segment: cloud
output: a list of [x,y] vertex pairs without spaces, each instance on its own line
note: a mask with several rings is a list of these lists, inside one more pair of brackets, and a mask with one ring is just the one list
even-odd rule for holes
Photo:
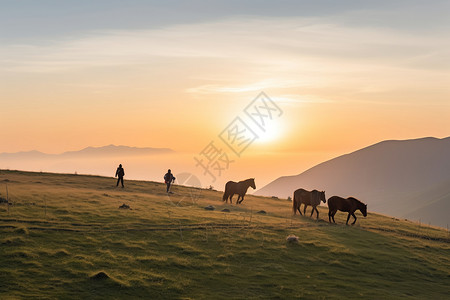
[[[89,32],[81,35],[52,40],[41,40],[27,44],[7,44],[0,48],[0,74],[16,73],[60,74],[75,72],[94,74],[101,68],[127,68],[128,72],[139,72],[143,69],[152,76],[159,77],[158,71],[168,75],[164,80],[178,80],[175,88],[194,97],[210,97],[210,95],[248,93],[263,90],[272,94],[285,95],[286,102],[295,103],[305,101],[305,96],[315,102],[359,97],[364,102],[364,95],[385,94],[395,90],[397,94],[403,92],[404,98],[422,88],[421,94],[434,90],[449,91],[445,87],[449,79],[448,71],[450,67],[450,40],[440,31],[417,35],[413,32],[382,27],[356,27],[328,18],[289,17],[281,18],[257,17],[236,17],[212,22],[184,24],[145,30],[113,30]],[[109,74],[102,72],[102,84],[110,84],[106,79]]]
[[428,35],[418,37],[408,33],[380,28],[367,28],[347,27],[337,24],[331,24],[322,19],[302,18],[269,18],[251,19],[235,18],[216,22],[168,26],[164,28],[147,30],[94,31],[84,35],[23,45],[3,45],[1,52],[2,58],[1,64],[6,70],[24,72],[56,72],[76,68],[138,64],[147,64],[159,58],[228,58],[281,68],[302,67],[302,60],[337,59],[359,62],[370,60],[392,64],[427,68],[427,64],[434,66],[441,57],[445,58],[444,65],[448,68],[449,40],[441,36]]
[[278,95],[274,98],[277,102],[278,103],[286,105],[296,105],[304,103],[331,103],[335,102],[335,101],[328,99],[321,99],[311,95],[302,95],[288,94],[286,95],[282,95],[278,96]]
[[237,85],[229,85],[209,84],[187,89],[186,92],[190,93],[199,94],[224,93],[237,93],[259,91],[265,90],[273,88],[285,88],[300,87],[305,83],[298,80],[288,79],[285,80],[281,79],[271,78],[261,81],[252,83]]

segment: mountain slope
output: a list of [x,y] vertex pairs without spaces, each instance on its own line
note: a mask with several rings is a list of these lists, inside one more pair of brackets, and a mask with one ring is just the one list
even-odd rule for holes
[[[328,198],[333,195],[348,196],[354,196],[367,203],[370,210],[397,216],[403,216],[437,200],[432,197],[422,197],[424,201],[416,201],[412,203],[409,200],[421,192],[432,188],[440,183],[450,179],[450,137],[442,139],[431,138],[397,141],[384,141],[351,153],[333,159],[320,164],[296,176],[281,177],[254,193],[259,195],[287,197],[292,195],[293,191],[301,187],[309,189],[316,189],[325,190]],[[432,211],[426,221],[444,227],[448,221],[448,217],[433,218]],[[450,192],[450,186],[445,184],[439,188],[440,193]],[[444,201],[449,200],[443,197]]]
[[97,147],[88,147],[78,151],[71,151],[62,153],[61,156],[68,157],[74,157],[95,156],[99,155],[116,156],[125,156],[148,155],[157,154],[170,153],[174,151],[168,148],[154,148],[146,147],[142,148],[136,147],[132,147],[120,145],[119,146],[113,145],[107,145],[109,146]]
[[[402,215],[402,216],[426,223],[432,223],[445,228],[449,225],[448,220],[448,214],[450,211],[450,180],[443,181],[444,182],[406,198],[407,202],[405,205],[408,205],[413,208]],[[443,220],[438,222],[434,220]]]
[[76,151],[70,151],[58,154],[48,154],[33,150],[33,151],[10,153],[0,153],[0,159],[33,159],[56,158],[74,158],[93,157],[98,156],[102,157],[107,156],[128,156],[147,155],[168,153],[172,153],[173,150],[166,148],[156,148],[144,147],[144,148],[124,146],[122,145],[117,146],[111,144],[111,145],[100,147],[89,147]]

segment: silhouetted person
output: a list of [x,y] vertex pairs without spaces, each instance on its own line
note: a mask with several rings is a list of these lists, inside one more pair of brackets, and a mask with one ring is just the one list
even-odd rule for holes
[[124,183],[123,179],[124,175],[125,175],[124,170],[121,164],[119,164],[119,166],[116,171],[115,177],[119,177],[118,178],[116,186],[120,185],[119,184],[120,181],[123,189],[124,187]]
[[167,173],[164,175],[164,179],[167,186],[166,192],[169,193],[169,190],[171,185],[175,180],[175,178],[171,172],[170,168]]

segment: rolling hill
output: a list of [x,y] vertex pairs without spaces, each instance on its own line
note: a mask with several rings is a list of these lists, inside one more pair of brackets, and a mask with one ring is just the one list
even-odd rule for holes
[[[447,231],[369,212],[366,219],[357,211],[358,220],[355,226],[345,226],[345,213],[338,213],[336,217],[337,225],[326,222],[326,207],[319,207],[321,219],[317,221],[306,217],[291,215],[291,201],[248,195],[241,206],[224,204],[221,199],[223,193],[174,185],[174,194],[167,196],[163,182],[127,181],[125,189],[115,188],[113,178],[108,177],[11,171],[0,170],[1,196],[6,197],[4,190],[8,185],[8,196],[11,206],[0,202],[0,299],[40,298],[44,299],[273,299],[447,299],[450,282],[449,236]],[[290,235],[296,235],[299,243],[288,243],[285,238]],[[212,211],[203,208],[210,205],[216,208]],[[118,208],[124,204],[131,209]]]
[[64,173],[91,174],[109,176],[114,175],[116,169],[119,164],[123,164],[125,169],[126,177],[136,179],[152,179],[161,178],[163,172],[168,170],[166,165],[177,157],[177,152],[168,148],[136,147],[109,145],[101,147],[89,147],[76,151],[70,151],[62,153],[54,154],[43,153],[38,151],[32,151],[12,153],[0,153],[0,169],[5,169],[31,171],[40,171],[58,173]]
[[450,216],[444,212],[449,212],[450,202],[450,137],[442,139],[432,138],[425,138],[410,140],[397,140],[384,141],[348,154],[340,156],[320,164],[298,175],[281,177],[260,189],[255,194],[259,195],[284,197],[291,196],[294,190],[301,187],[309,189],[316,189],[325,190],[328,198],[333,195],[339,195],[344,197],[353,196],[368,204],[369,210],[399,217],[407,217],[427,223],[434,224],[445,228],[450,222]]
[[0,160],[22,159],[53,159],[60,158],[58,159],[79,158],[90,158],[110,156],[117,156],[115,157],[126,156],[151,155],[158,154],[165,154],[175,152],[169,148],[133,147],[125,146],[121,145],[117,146],[111,144],[111,145],[99,147],[89,147],[76,151],[69,151],[58,154],[49,154],[34,150],[11,153],[0,153]]

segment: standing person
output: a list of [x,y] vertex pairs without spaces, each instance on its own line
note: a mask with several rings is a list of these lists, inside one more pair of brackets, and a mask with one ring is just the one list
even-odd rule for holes
[[175,180],[176,179],[171,172],[170,168],[167,173],[164,175],[164,179],[167,186],[166,192],[169,193],[169,190],[171,185]]
[[116,188],[119,184],[120,181],[123,189],[124,187],[124,183],[123,179],[124,175],[125,175],[124,170],[121,164],[119,164],[119,166],[116,171],[115,177],[119,177],[118,178],[116,186]]

